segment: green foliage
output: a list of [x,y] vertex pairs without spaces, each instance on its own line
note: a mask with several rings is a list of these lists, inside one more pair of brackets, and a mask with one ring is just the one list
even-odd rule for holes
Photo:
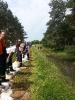
[[40,44],[42,42],[38,40],[33,40],[35,41],[31,41],[32,46],[34,44]]
[[0,30],[5,30],[7,34],[6,39],[7,44],[8,46],[11,41],[13,45],[18,38],[20,38],[18,39],[24,40],[25,37],[24,36],[26,35],[26,31],[25,33],[24,28],[19,21],[17,17],[13,15],[11,10],[8,8],[8,4],[5,2],[4,2],[1,0],[0,3]]
[[68,0],[66,3],[67,8],[72,8],[74,3],[74,0]]
[[44,33],[44,38],[42,40],[43,45],[46,46],[57,49],[64,49],[64,44],[61,42],[64,40],[61,40],[60,35],[58,32],[58,27],[63,20],[65,16],[66,7],[65,6],[65,2],[64,2],[61,0],[52,0],[49,4],[49,5],[51,9],[50,10],[52,11],[49,12],[51,19],[47,24],[48,26],[46,33]]
[[[49,3],[50,9],[50,13],[49,11],[50,16],[50,20],[48,21],[46,25],[48,26],[46,32],[44,34],[44,39],[43,37],[42,41],[43,46],[54,48],[58,50],[60,50],[64,49],[65,45],[75,45],[75,4],[73,0],[69,0],[65,1],[61,0],[53,0]],[[66,9],[70,8],[71,8],[72,13],[68,15],[69,14],[65,15],[66,11]]]
[[15,52],[12,57],[12,62],[16,61],[17,60]]
[[63,0],[52,0],[49,4],[50,8],[51,6],[51,11],[49,12],[50,16],[51,17],[53,22],[54,22],[55,26],[60,24],[60,23],[63,19],[65,15],[66,8],[65,7],[65,2],[64,4]]

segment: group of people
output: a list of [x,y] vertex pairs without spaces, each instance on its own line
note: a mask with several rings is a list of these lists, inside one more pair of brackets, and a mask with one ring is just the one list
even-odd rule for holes
[[26,56],[25,55],[26,53],[29,61],[29,52],[30,46],[28,42],[21,42],[21,40],[19,39],[17,40],[14,48],[15,49],[11,48],[12,49],[6,48],[5,40],[6,32],[2,31],[1,33],[0,31],[0,87],[2,85],[1,82],[6,82],[10,80],[6,79],[6,77],[5,73],[9,73],[9,71],[14,71],[16,70],[13,70],[12,65],[12,57],[15,52],[17,61],[21,62],[20,63],[20,68],[22,65],[22,57]]
[[20,63],[20,68],[22,65],[22,58],[24,58],[25,54],[27,54],[27,58],[29,61],[29,55],[30,47],[29,43],[25,41],[23,42],[22,43],[20,39],[19,38],[16,42],[16,53],[17,61],[21,62]]

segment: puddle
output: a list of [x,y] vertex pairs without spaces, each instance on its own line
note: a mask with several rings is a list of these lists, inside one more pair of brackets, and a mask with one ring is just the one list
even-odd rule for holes
[[56,64],[60,69],[64,75],[69,76],[74,82],[75,80],[75,67],[73,63],[75,61],[75,57],[63,57],[57,56],[57,57],[53,55],[46,55],[46,58]]

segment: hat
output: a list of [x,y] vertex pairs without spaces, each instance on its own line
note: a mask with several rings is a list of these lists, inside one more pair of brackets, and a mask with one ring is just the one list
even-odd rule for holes
[[18,41],[21,41],[19,38]]

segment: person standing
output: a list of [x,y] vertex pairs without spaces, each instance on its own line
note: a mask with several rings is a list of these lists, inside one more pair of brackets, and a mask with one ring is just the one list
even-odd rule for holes
[[20,63],[20,66],[18,67],[22,67],[22,55],[24,51],[25,45],[24,47],[24,42],[23,44],[19,38],[18,41],[16,43],[16,53],[17,61],[21,62]]
[[26,48],[27,58],[29,61],[29,57],[30,49],[30,45],[27,41]]
[[9,81],[5,79],[6,66],[6,48],[5,39],[4,41],[6,34],[3,30],[0,34],[0,86],[2,81],[3,82]]
[[16,52],[17,60],[18,61],[20,62],[20,67],[22,67],[22,55],[24,50],[24,46],[22,42]]

